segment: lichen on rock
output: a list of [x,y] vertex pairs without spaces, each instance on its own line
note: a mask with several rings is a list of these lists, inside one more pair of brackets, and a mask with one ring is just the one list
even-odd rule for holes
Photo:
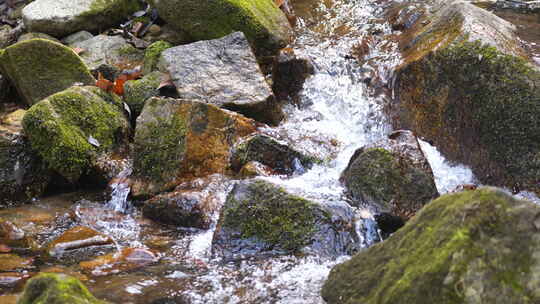
[[491,188],[482,188],[477,190],[445,195],[428,204],[402,228],[385,241],[375,245],[355,256],[350,260],[333,268],[322,290],[322,296],[329,304],[338,303],[348,304],[359,303],[368,304],[407,303],[536,303],[540,301],[540,278],[538,274],[540,267],[540,257],[537,253],[540,247],[539,227],[540,207],[528,201],[516,199],[497,189]]

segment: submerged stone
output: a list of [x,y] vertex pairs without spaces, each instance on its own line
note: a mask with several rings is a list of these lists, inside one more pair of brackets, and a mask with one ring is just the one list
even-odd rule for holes
[[195,42],[191,44],[178,46],[167,49],[161,53],[160,70],[169,73],[178,91],[180,98],[199,99],[211,104],[244,114],[246,116],[268,124],[277,125],[283,117],[283,113],[263,75],[248,42],[243,33],[237,32],[219,39]]
[[438,193],[431,168],[420,147],[416,137],[409,131],[395,131],[387,138],[356,150],[347,167],[342,174],[341,179],[356,204],[373,204],[377,206],[380,212],[387,212],[407,219],[412,216],[427,203],[438,196]]
[[31,39],[31,40],[20,42],[0,51],[0,70],[4,76],[6,76],[16,88],[21,98],[30,106],[51,95],[66,89],[75,84],[91,85],[95,84],[95,80],[86,66],[80,58],[69,48],[59,43],[42,39]]
[[[151,0],[151,4],[158,9],[160,17],[177,30],[185,32],[195,40],[206,40],[220,38],[237,31],[243,32],[259,53],[271,53],[285,46],[291,38],[292,32],[289,22],[284,14],[272,0],[257,0],[249,1],[227,0],[205,0],[201,1],[187,0]],[[183,10],[178,10],[179,6]]]
[[141,7],[137,0],[79,0],[75,1],[71,0],[35,0],[26,6],[22,11],[23,22],[28,30],[45,33],[57,37],[62,37],[75,32],[83,30],[94,32],[99,32],[119,23]]
[[212,251],[214,255],[226,258],[243,258],[253,256],[298,253],[313,253],[326,256],[334,256],[354,250],[353,240],[355,236],[352,220],[352,212],[348,206],[335,206],[319,204],[288,193],[282,187],[260,180],[252,180],[238,183],[229,194],[220,214],[219,220],[212,244]]
[[431,141],[447,158],[470,166],[480,181],[484,183],[525,189],[540,193],[539,179],[540,175],[540,125],[537,118],[540,114],[540,71],[529,62],[528,55],[521,45],[513,25],[487,11],[466,2],[458,1],[443,2],[437,0],[433,8],[416,21],[414,25],[404,33],[401,46],[405,62],[398,68],[395,89],[398,98],[388,107],[395,128],[406,128]]
[[130,130],[130,125],[124,114],[118,98],[103,91],[96,87],[81,87],[75,86],[64,91],[53,95],[31,107],[25,115],[23,121],[24,130],[33,148],[43,159],[49,167],[71,182],[77,182],[81,176],[93,173],[101,174],[97,161],[99,157],[122,147],[127,141]]
[[445,195],[427,205],[402,228],[385,241],[375,245],[355,256],[350,260],[333,268],[322,290],[322,295],[328,304],[339,303],[343,304],[430,303],[536,303],[540,302],[540,233],[540,207],[528,201],[516,199],[494,188],[482,188],[477,190]]
[[142,113],[137,120],[134,148],[134,173],[132,177],[132,195],[137,196],[147,196],[174,188],[184,179],[207,176],[216,173],[224,173],[228,167],[231,147],[238,139],[255,131],[255,126],[254,122],[238,114],[224,110],[202,102],[188,100],[151,98],[146,102]]
[[76,278],[61,274],[45,273],[41,273],[28,281],[22,294],[17,303],[20,304],[43,304],[47,303],[62,304],[104,304],[106,303],[95,298],[81,282]]
[[121,251],[101,256],[91,261],[86,261],[79,264],[82,269],[90,273],[94,276],[102,276],[130,271],[158,262],[160,257],[151,250],[140,248],[123,248]]
[[113,240],[109,237],[91,228],[83,226],[76,226],[66,231],[48,245],[47,253],[53,257],[60,257],[67,252],[88,247],[107,245],[113,244]]

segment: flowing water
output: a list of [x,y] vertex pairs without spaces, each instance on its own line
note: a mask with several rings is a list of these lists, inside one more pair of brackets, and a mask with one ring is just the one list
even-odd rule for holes
[[[130,247],[151,248],[159,253],[160,262],[137,271],[111,276],[92,276],[85,282],[96,296],[119,303],[324,303],[319,295],[320,289],[332,266],[350,258],[346,256],[331,259],[315,256],[288,256],[227,262],[212,258],[210,248],[218,212],[214,213],[213,223],[209,230],[181,229],[161,226],[143,218],[128,200],[129,190],[120,178],[111,184],[113,197],[107,200],[85,194],[65,195],[43,200],[32,207],[21,207],[21,211],[10,209],[0,214],[0,218],[17,212],[18,222],[31,221],[23,215],[34,212],[51,222],[64,214],[69,214],[68,218],[82,225],[89,226],[114,238],[116,248]],[[388,93],[373,93],[364,80],[366,74],[383,84],[392,80],[392,70],[400,61],[396,45],[390,41],[376,40],[371,43],[365,62],[361,64],[351,57],[352,48],[369,32],[391,33],[390,27],[379,19],[377,9],[368,0],[328,0],[324,1],[296,0],[292,6],[297,16],[297,38],[293,46],[295,53],[312,61],[317,72],[307,80],[301,93],[299,105],[286,106],[287,120],[277,128],[267,128],[263,131],[302,149],[317,154],[327,161],[293,177],[267,177],[267,179],[305,197],[327,204],[348,204],[338,178],[355,149],[384,137],[391,129],[382,112],[382,105]],[[463,166],[447,163],[438,151],[423,140],[420,145],[432,167],[439,193],[451,192],[458,185],[476,181],[471,170]],[[356,209],[358,248],[365,248],[380,239],[370,206]],[[215,177],[206,187],[213,192],[218,205],[222,204],[234,182]],[[62,231],[58,231],[43,238],[51,238]],[[79,271],[76,265],[68,267],[75,272]],[[41,229],[38,223],[34,229]],[[44,230],[43,235],[51,232]]]

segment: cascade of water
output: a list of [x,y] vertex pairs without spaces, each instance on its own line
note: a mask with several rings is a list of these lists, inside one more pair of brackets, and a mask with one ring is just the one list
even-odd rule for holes
[[132,172],[132,168],[129,166],[127,166],[112,181],[109,186],[111,190],[111,196],[110,200],[106,203],[106,207],[111,209],[115,211],[124,213],[128,212],[131,206],[128,200],[128,197],[131,190],[127,182],[126,183],[126,179]]

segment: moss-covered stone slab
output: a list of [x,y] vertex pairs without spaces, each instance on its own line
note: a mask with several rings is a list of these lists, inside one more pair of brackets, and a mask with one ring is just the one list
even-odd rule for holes
[[142,72],[145,74],[148,74],[157,69],[160,56],[163,51],[169,48],[173,47],[173,45],[166,41],[156,41],[147,47],[145,51],[144,59],[144,63]]
[[333,268],[323,287],[322,295],[328,304],[338,303],[342,304],[439,303],[444,304],[457,303],[512,303],[531,304],[540,302],[540,210],[540,206],[524,200],[518,200],[494,188],[482,188],[478,190],[445,195],[427,205],[402,228],[385,241],[375,245],[355,256],[350,260]]
[[285,46],[291,38],[292,32],[289,22],[284,14],[272,0],[254,0],[250,1],[240,0],[153,0],[149,2],[158,9],[160,17],[178,30],[184,31],[196,40],[206,40],[220,38],[237,31],[243,32],[257,51],[257,53],[271,53]]
[[30,106],[55,93],[62,91],[77,83],[85,85],[93,85],[95,81],[87,67],[80,58],[71,49],[60,44],[52,41],[41,39],[31,39],[31,40],[20,42],[0,51],[0,70],[4,76],[6,76],[16,88],[21,98]]
[[388,109],[395,127],[409,129],[432,142],[448,159],[469,165],[482,183],[525,189],[540,193],[540,123],[540,72],[536,67],[532,67],[526,53],[521,47],[513,25],[486,11],[468,3],[457,1],[444,2],[435,1],[436,5],[403,34],[401,47],[404,55],[404,64],[398,68],[395,89],[397,97]]
[[313,164],[319,161],[316,157],[306,155],[283,143],[267,135],[257,134],[244,140],[234,147],[231,159],[231,167],[237,172],[241,170],[243,166],[252,161],[255,161],[272,168],[275,173],[288,175],[304,173],[306,169],[311,168]]
[[261,71],[256,59],[244,35],[240,32],[235,32],[223,38],[196,42],[191,44],[178,46],[164,50],[161,54],[159,65],[160,70],[169,74],[177,89],[180,97],[200,99],[214,105],[241,113],[246,116],[267,124],[276,125],[281,121],[284,115]]
[[22,16],[24,24],[29,31],[42,32],[60,38],[72,33],[83,30],[94,32],[99,32],[103,31],[109,27],[119,23],[141,7],[138,1],[133,0],[37,0],[27,5],[22,11]]
[[13,112],[0,118],[0,206],[12,205],[29,201],[33,198],[38,197],[42,194],[51,179],[52,173],[47,167],[39,156],[31,149],[31,145],[22,133],[22,119],[27,111],[21,109]]
[[387,138],[356,150],[347,167],[342,174],[341,179],[353,201],[357,204],[369,204],[377,206],[380,212],[389,213],[407,219],[420,209],[427,203],[438,196],[438,193],[431,168],[420,147],[416,137],[409,131],[395,131]]
[[163,99],[154,97],[146,101],[143,111],[137,119],[137,124],[134,142],[134,173],[132,177],[132,194],[136,196],[146,196],[174,188],[183,179],[205,176],[216,173],[225,173],[228,167],[231,146],[239,139],[255,131],[255,122],[240,115],[199,101],[176,99]]
[[325,256],[334,256],[350,252],[354,249],[354,226],[352,222],[354,216],[349,206],[324,205],[289,193],[279,186],[262,180],[253,180],[237,183],[229,194],[220,214],[219,220],[212,244],[212,251],[214,255],[226,258],[236,258],[267,255],[298,253],[314,253]]
[[81,176],[91,173],[97,166],[97,159],[104,154],[120,148],[125,144],[130,133],[130,125],[123,111],[120,100],[96,87],[83,87],[75,86],[64,91],[53,95],[31,107],[23,118],[24,131],[28,138],[34,150],[40,155],[50,168],[71,182],[77,182]]
[[26,283],[24,291],[17,303],[20,304],[44,304],[48,303],[61,304],[105,304],[106,302],[96,299],[78,279],[63,274],[45,273],[40,273],[40,274],[32,278]]

